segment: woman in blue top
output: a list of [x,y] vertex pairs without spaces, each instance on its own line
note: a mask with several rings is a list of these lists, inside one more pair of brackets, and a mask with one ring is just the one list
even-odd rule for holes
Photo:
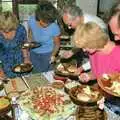
[[51,2],[45,1],[40,1],[38,5],[35,14],[35,16],[31,16],[28,22],[30,32],[32,36],[32,40],[34,40],[36,42],[41,44],[42,45],[38,48],[33,49],[30,54],[32,63],[34,67],[34,70],[38,72],[45,72],[50,70],[51,69],[51,65],[50,62],[54,60],[57,53],[59,49],[60,45],[60,36],[59,38],[60,33],[60,29],[56,22],[55,21],[58,15],[56,8],[53,6]]
[[13,72],[12,73],[12,68],[16,65],[20,64],[24,62],[26,63],[30,62],[28,54],[28,51],[24,49],[24,50],[21,49],[21,45],[26,39],[26,31],[24,27],[20,24],[19,23],[15,15],[10,12],[6,11],[8,12],[4,12],[0,13],[0,60],[2,63],[3,67],[3,71],[6,77],[13,78],[17,76],[18,75]]

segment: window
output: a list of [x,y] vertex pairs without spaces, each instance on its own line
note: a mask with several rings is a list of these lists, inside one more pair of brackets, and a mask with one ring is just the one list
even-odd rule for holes
[[12,13],[13,9],[12,4],[12,0],[0,0],[0,11],[11,11]]
[[34,15],[36,7],[37,4],[20,4],[18,5],[18,9],[19,13],[18,11],[19,19],[21,22],[28,20],[28,18],[30,15]]
[[37,4],[39,0],[13,0],[13,10],[14,12],[20,20],[20,21],[27,20],[29,15],[33,14],[35,10],[36,6],[36,4]]

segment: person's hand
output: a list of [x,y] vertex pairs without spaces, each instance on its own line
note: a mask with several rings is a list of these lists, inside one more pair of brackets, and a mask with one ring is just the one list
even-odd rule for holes
[[83,68],[82,67],[78,67],[74,74],[79,75],[83,72]]
[[27,57],[24,58],[24,63],[27,64],[32,64],[30,59]]
[[105,99],[104,97],[98,101],[97,102],[99,109],[103,110],[104,109],[104,105]]
[[67,50],[65,51],[63,51],[60,56],[63,58],[67,59],[73,56],[74,53],[70,50],[69,51]]
[[90,77],[89,74],[85,73],[81,73],[79,77],[79,81],[84,82],[82,83],[86,83],[90,81]]
[[51,56],[50,63],[54,63],[56,59],[56,57],[55,56]]

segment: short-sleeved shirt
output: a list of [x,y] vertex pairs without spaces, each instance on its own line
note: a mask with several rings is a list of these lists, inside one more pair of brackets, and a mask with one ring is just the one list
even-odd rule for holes
[[17,73],[16,75],[13,71],[12,73],[12,70],[14,66],[22,63],[23,62],[23,58],[22,53],[21,46],[25,40],[26,40],[27,36],[25,28],[21,25],[18,25],[15,36],[14,35],[13,39],[9,40],[6,40],[2,33],[0,33],[0,60],[1,60],[3,65],[3,69],[7,77],[12,78],[17,76]]
[[120,72],[120,54],[119,56],[120,50],[120,46],[118,45],[119,46],[115,46],[112,51],[108,54],[103,54],[98,52],[94,53],[96,54],[90,55],[90,59],[91,67],[92,71],[96,77],[100,77],[101,76],[105,73],[107,74],[111,73]]
[[60,30],[59,26],[55,22],[44,28],[39,26],[36,21],[34,16],[31,16],[29,19],[28,24],[30,28],[32,31],[32,37],[33,37],[32,39],[37,42],[41,44],[41,45],[40,47],[33,50],[35,53],[47,53],[52,52],[52,51],[54,47],[54,43],[53,39],[54,37],[59,35],[60,34]]
[[93,22],[97,24],[98,25],[100,25],[98,26],[104,30],[107,30],[107,26],[102,19],[94,15],[83,13],[84,19],[84,23]]

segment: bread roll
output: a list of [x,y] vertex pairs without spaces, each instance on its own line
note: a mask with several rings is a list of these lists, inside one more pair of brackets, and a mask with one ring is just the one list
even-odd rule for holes
[[18,66],[15,68],[15,72],[21,72],[21,68],[22,67]]
[[72,65],[67,68],[69,72],[70,72],[74,73],[77,72],[77,67]]
[[77,95],[77,98],[78,100],[86,102],[90,100],[90,98],[87,94],[81,93]]

